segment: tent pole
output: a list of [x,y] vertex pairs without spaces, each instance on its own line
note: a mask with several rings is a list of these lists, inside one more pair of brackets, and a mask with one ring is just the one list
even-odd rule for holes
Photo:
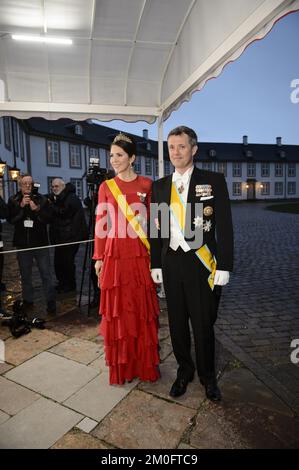
[[163,142],[164,144],[163,133],[163,113],[160,113],[158,119],[158,170],[159,178],[162,178],[164,175],[164,149]]

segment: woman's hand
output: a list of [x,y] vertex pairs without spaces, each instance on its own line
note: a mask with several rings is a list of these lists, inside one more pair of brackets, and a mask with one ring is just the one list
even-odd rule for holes
[[103,263],[103,261],[101,260],[97,260],[95,263],[95,271],[97,276],[99,277]]

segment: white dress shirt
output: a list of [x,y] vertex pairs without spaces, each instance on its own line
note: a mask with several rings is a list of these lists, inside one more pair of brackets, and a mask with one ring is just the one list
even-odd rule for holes
[[[170,214],[170,242],[169,247],[175,251],[180,247],[182,248],[184,252],[190,251],[190,248],[188,244],[185,240],[183,235],[171,211]],[[189,189],[190,181],[194,166],[190,167],[182,176],[179,172],[175,171],[172,176],[172,182],[179,188],[183,188],[182,192],[180,192],[180,196],[184,203],[187,204],[187,198]]]

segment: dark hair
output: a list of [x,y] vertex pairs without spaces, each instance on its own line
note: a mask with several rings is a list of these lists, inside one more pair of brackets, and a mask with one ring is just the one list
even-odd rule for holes
[[[131,157],[134,155],[136,156],[136,146],[135,142],[132,138],[130,135],[130,137],[122,133],[115,138],[118,138],[117,142],[113,141],[110,146],[110,150],[112,145],[116,145],[120,147]],[[132,142],[129,142],[121,138],[123,135],[125,139],[126,138]]]
[[188,136],[191,147],[193,147],[197,145],[197,136],[194,130],[186,126],[178,126],[169,132],[167,139],[167,141],[169,137],[173,135],[177,136],[180,135],[185,134]]

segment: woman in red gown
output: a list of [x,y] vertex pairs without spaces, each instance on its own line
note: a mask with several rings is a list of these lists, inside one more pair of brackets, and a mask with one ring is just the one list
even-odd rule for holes
[[[148,216],[151,193],[151,179],[136,175],[132,166],[136,153],[136,147],[131,138],[120,133],[113,141],[110,151],[110,162],[117,176],[111,180],[103,182],[99,189],[99,193],[95,233],[95,246],[93,259],[96,259],[95,267],[101,289],[100,304],[100,313],[102,317],[100,332],[104,338],[106,363],[109,367],[110,384],[122,384],[126,381],[131,382],[136,376],[143,381],[155,381],[159,378],[158,327],[158,316],[159,310],[155,287],[150,275],[150,263],[146,237],[137,236],[134,227],[140,225],[142,234],[146,234],[146,220]],[[129,223],[115,193],[115,187],[121,197],[125,201],[136,216],[135,225]]]

